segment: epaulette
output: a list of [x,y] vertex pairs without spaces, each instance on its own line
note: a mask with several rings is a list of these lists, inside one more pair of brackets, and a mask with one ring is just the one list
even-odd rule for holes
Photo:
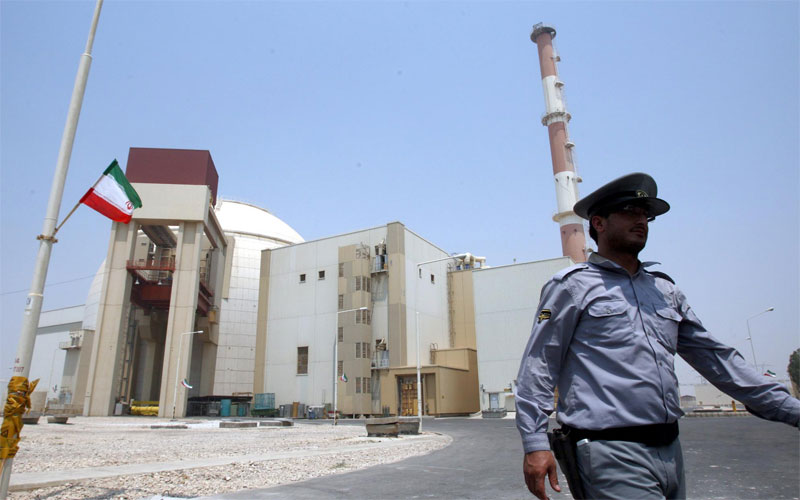
[[663,272],[659,271],[656,271],[644,270],[648,273],[666,280],[672,283],[674,286],[675,282],[670,276]]
[[563,281],[565,278],[574,273],[583,270],[590,268],[586,263],[579,263],[564,269],[556,273],[552,277],[552,279],[558,281]]

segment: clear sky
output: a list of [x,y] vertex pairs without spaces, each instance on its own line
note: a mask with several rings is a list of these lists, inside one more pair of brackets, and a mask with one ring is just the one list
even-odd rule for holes
[[[89,79],[61,209],[62,218],[115,157],[125,168],[129,147],[209,149],[220,175],[219,195],[264,206],[309,240],[398,221],[448,251],[481,254],[494,266],[557,257],[561,251],[557,224],[550,220],[557,206],[546,130],[539,122],[544,106],[536,46],[528,39],[534,22],[554,24],[579,171],[582,195],[621,175],[642,170],[654,176],[673,210],[653,223],[642,259],[663,262],[659,269],[673,276],[708,329],[752,360],[746,320],[771,306],[776,309],[750,321],[757,360],[784,378],[790,352],[800,346],[800,200],[798,2],[142,2],[107,0],[100,18]],[[42,2],[0,1],[0,336],[0,379],[9,377],[34,262],[73,83],[94,8],[94,1]],[[45,289],[44,309],[81,304],[107,249],[110,221],[82,206],[58,234]],[[681,383],[697,383],[698,376],[679,363]]]

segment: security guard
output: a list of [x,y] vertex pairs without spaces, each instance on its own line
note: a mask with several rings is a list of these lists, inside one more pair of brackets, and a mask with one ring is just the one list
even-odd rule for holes
[[545,476],[554,490],[559,492],[556,467],[547,437],[548,415],[553,412],[554,387],[558,387],[558,418],[572,445],[585,498],[685,498],[685,483],[677,420],[682,416],[674,360],[677,353],[702,375],[736,400],[743,401],[752,413],[767,419],[798,426],[800,419],[800,400],[791,397],[785,388],[749,367],[739,352],[719,342],[707,332],[669,275],[649,269],[656,263],[637,260],[648,239],[648,222],[670,210],[667,202],[657,197],[657,185],[651,176],[638,172],[614,180],[577,202],[574,213],[590,221],[590,234],[599,248],[587,261],[560,271],[544,286],[530,338],[518,373],[516,422],[522,438],[525,455],[523,466],[526,484],[533,495],[546,500]]

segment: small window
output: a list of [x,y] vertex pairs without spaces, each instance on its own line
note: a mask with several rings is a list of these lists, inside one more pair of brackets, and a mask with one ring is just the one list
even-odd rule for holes
[[356,394],[360,394],[362,391],[362,377],[356,377]]
[[299,277],[299,282],[301,283],[305,283],[306,281],[306,274],[300,274]]
[[337,376],[340,377],[342,376],[344,371],[343,368],[343,361],[338,361],[337,366]]
[[339,327],[338,328],[338,342],[343,342],[343,327],[341,326]]
[[299,375],[308,373],[308,346],[297,347],[297,374]]
[[340,310],[344,309],[344,296],[345,295],[341,294],[339,295],[338,296],[338,309]]
[[363,311],[355,311],[355,320],[356,324],[358,324],[362,323],[362,317],[361,312]]
[[366,342],[367,343],[363,343],[362,350],[363,353],[365,358],[370,358],[370,343]]
[[368,394],[372,393],[371,392],[371,378],[369,377],[364,377],[362,385],[362,389],[363,393]]
[[325,278],[325,271],[323,270],[318,272],[318,279],[320,280],[324,280]]
[[435,284],[435,275],[433,274],[430,275],[430,280],[431,284]]
[[357,276],[353,279],[355,279],[355,289],[356,291],[360,291],[362,287],[362,283],[361,276]]
[[338,277],[344,277],[344,263],[340,263],[338,266]]
[[361,355],[362,350],[361,347],[362,347],[360,342],[356,342],[358,343],[355,343],[355,358],[359,358],[363,357]]

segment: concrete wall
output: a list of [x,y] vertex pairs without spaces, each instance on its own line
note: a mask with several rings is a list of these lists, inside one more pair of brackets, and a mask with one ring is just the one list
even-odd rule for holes
[[[269,250],[269,276],[262,276],[262,286],[268,286],[266,329],[257,333],[265,336],[266,349],[263,382],[264,392],[275,393],[276,405],[298,402],[308,405],[320,405],[333,402],[334,367],[333,358],[334,342],[337,338],[339,248],[350,245],[366,244],[374,256],[374,246],[386,239],[386,226]],[[375,301],[372,319],[373,339],[387,337],[386,298],[385,279],[374,280],[372,288]],[[297,348],[308,346],[308,374],[297,375]],[[319,279],[319,271],[325,271],[325,279]],[[300,274],[305,274],[305,283],[300,282]]]
[[[80,332],[84,311],[84,306],[80,305],[42,312],[37,330],[29,376],[29,380],[40,379],[35,392],[47,392],[46,399],[57,398],[63,386],[62,377],[66,367],[69,371],[71,365],[67,359],[67,352],[59,347],[60,343],[70,341],[70,332]],[[57,390],[53,390],[53,386],[57,386]],[[73,393],[73,387],[68,389]]]
[[573,264],[567,256],[555,259],[490,268],[473,270],[476,336],[481,410],[489,409],[489,392],[500,392],[500,406],[513,409],[513,393],[507,390],[516,379],[522,355],[529,338],[540,296],[541,288],[554,273]]
[[[426,398],[429,410],[437,415],[468,414],[479,411],[480,405],[476,390],[478,385],[477,355],[475,349],[456,349],[448,351],[449,357],[457,357],[458,365],[463,364],[464,368],[454,368],[441,367],[435,373],[436,393],[432,395],[429,390]],[[439,357],[445,353],[437,352],[437,363]],[[435,405],[431,404],[431,400],[435,396]]]
[[450,347],[467,347],[476,348],[474,293],[472,270],[461,270],[448,273],[450,320]]
[[[406,321],[407,326],[406,345],[406,360],[399,360],[399,365],[416,365],[417,342],[416,337],[416,313],[419,312],[419,340],[421,365],[430,365],[430,351],[433,344],[440,349],[450,348],[447,292],[447,276],[448,266],[453,261],[442,261],[421,266],[418,272],[417,264],[428,261],[447,257],[449,254],[406,228],[405,233]],[[431,283],[431,275],[435,277]]]
[[254,377],[259,285],[259,272],[261,265],[261,252],[266,249],[276,248],[283,245],[270,239],[226,233],[228,240],[233,240],[233,256],[230,263],[229,284],[226,297],[222,299],[220,314],[219,333],[213,384],[213,395],[230,395],[235,392],[254,392]]

